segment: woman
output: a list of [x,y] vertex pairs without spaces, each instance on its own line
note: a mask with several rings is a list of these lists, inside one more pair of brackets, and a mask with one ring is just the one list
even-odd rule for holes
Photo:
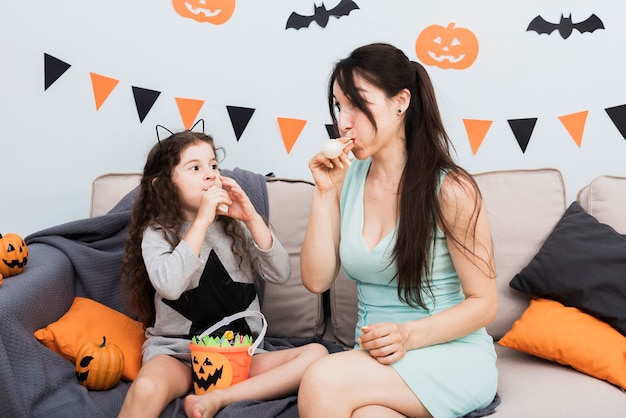
[[[403,52],[389,44],[372,44],[358,48],[334,67],[329,84],[329,104],[333,119],[346,146],[340,157],[329,159],[319,152],[310,161],[309,166],[315,181],[310,219],[302,249],[301,266],[303,283],[311,292],[321,293],[330,287],[340,267],[357,283],[359,299],[355,349],[316,360],[305,372],[299,391],[299,410],[302,417],[322,416],[345,417],[458,417],[490,404],[495,396],[498,376],[493,342],[484,327],[494,319],[497,308],[497,289],[489,225],[478,187],[469,174],[455,163],[451,155],[451,144],[443,126],[430,79],[422,66],[409,60]],[[357,160],[347,159],[350,150]]]

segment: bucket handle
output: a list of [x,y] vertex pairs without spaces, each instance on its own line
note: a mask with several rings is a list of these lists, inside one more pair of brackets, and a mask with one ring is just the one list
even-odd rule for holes
[[263,325],[258,337],[254,340],[253,344],[248,347],[248,352],[251,357],[262,341],[265,335],[267,328],[267,321],[264,315],[259,311],[242,311],[229,316],[225,317],[221,320],[213,325],[201,334],[198,339],[200,339],[214,332],[223,326],[227,325],[232,322],[242,318],[249,317],[257,317],[262,319]]

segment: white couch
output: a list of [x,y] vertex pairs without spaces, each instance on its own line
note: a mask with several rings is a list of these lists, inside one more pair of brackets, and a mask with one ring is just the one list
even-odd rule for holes
[[[512,278],[531,261],[568,207],[563,179],[559,170],[549,169],[500,171],[475,174],[489,214],[495,251],[499,297],[498,316],[487,329],[495,341],[500,375],[498,392],[502,401],[493,417],[626,417],[626,393],[624,389],[561,364],[501,346],[497,341],[507,333],[528,307],[530,296],[508,286]],[[356,317],[356,292],[354,284],[341,273],[331,290],[324,295],[312,295],[300,283],[299,252],[308,218],[313,184],[302,180],[274,178],[268,181],[270,208],[270,224],[291,256],[293,276],[285,286],[267,286],[262,308],[269,322],[268,336],[306,337],[320,335],[348,347],[352,347]],[[581,206],[601,222],[611,225],[621,234],[626,234],[626,178],[599,176],[579,192],[577,199]],[[104,214],[138,183],[139,173],[103,175],[94,181],[91,216]]]

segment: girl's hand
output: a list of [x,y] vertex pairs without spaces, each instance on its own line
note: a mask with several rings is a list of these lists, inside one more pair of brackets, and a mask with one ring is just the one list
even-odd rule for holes
[[[225,192],[228,199],[217,206],[218,214],[227,216],[247,222],[252,220],[258,215],[253,205],[247,195],[234,179],[226,177],[221,177],[224,192]],[[226,206],[227,210],[223,211],[222,204]]]
[[221,182],[217,182],[217,183],[205,191],[202,195],[199,208],[195,219],[206,226],[214,222],[216,215],[223,214],[222,207],[227,207],[226,205],[231,202],[229,195],[223,188]]
[[309,162],[309,168],[313,176],[315,184],[320,190],[325,191],[332,189],[340,185],[345,177],[347,167],[351,162],[347,156],[353,147],[353,138],[344,137],[332,141],[338,141],[344,144],[344,148],[337,158],[327,158],[322,151],[314,155]]
[[394,323],[383,323],[379,324],[372,324],[361,328],[363,333],[358,340],[362,348],[368,350],[369,354],[382,364],[391,364],[403,358],[407,351],[406,344],[408,340],[408,335],[406,329],[401,325]]

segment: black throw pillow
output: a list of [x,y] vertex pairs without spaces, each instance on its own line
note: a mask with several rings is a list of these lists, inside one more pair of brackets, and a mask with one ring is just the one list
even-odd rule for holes
[[608,225],[599,222],[585,211],[578,202],[573,202],[566,211],[539,251],[527,266],[511,280],[510,287],[535,296],[558,301],[565,305],[578,308],[607,323],[626,336],[626,235],[621,235]]

